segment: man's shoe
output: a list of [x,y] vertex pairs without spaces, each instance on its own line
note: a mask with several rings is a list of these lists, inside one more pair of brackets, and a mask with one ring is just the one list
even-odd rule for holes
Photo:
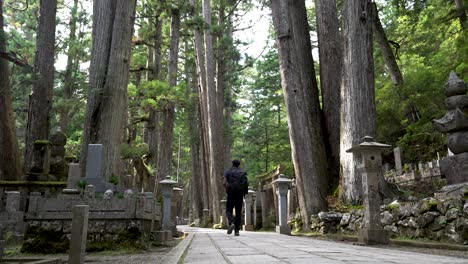
[[235,231],[235,236],[239,236],[239,231]]
[[236,225],[232,224],[228,227],[227,234],[231,234],[235,227],[235,226]]

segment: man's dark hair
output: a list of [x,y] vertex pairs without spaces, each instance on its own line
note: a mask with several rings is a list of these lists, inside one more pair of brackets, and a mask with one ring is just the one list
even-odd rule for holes
[[240,161],[238,160],[233,160],[232,163],[233,167],[239,167],[240,165]]

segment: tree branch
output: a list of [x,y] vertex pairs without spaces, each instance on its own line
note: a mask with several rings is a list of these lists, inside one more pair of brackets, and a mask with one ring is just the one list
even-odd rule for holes
[[0,50],[0,58],[6,59],[7,60],[19,66],[24,67],[32,68],[32,66],[30,65],[16,54],[17,53],[11,52],[1,52]]

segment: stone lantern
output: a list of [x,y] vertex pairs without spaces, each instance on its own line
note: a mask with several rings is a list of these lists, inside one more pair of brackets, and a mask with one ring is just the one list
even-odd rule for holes
[[245,210],[245,225],[243,226],[243,230],[246,231],[254,231],[254,228],[252,222],[252,216],[251,211],[252,213],[252,208],[255,192],[249,187],[248,193],[244,196]]
[[159,183],[161,187],[161,191],[163,198],[163,217],[162,226],[163,230],[172,230],[171,215],[171,205],[172,205],[171,201],[173,194],[173,187],[178,183],[174,181],[172,181],[170,176],[166,176],[164,180],[159,182]]
[[274,184],[278,198],[278,204],[279,222],[276,228],[276,232],[282,234],[290,235],[291,233],[290,227],[287,223],[288,212],[287,211],[287,197],[289,188],[292,182],[292,180],[287,179],[284,174],[280,174],[278,178],[272,182]]
[[346,151],[354,154],[358,162],[357,167],[362,175],[363,192],[364,214],[363,222],[364,226],[359,231],[359,242],[366,244],[385,244],[389,242],[389,237],[386,231],[383,230],[380,220],[380,212],[379,179],[382,169],[382,162],[381,153],[384,150],[392,146],[375,142],[372,137],[367,136],[362,139],[362,143],[351,148]]

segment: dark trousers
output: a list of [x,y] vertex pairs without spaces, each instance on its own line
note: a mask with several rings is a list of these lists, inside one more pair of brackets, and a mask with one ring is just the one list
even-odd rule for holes
[[[230,226],[233,222],[235,226],[235,231],[239,231],[240,230],[241,220],[243,201],[243,195],[238,195],[230,193],[228,193],[227,196],[226,210],[226,214]],[[233,217],[233,211],[234,207],[236,212],[235,217]]]

